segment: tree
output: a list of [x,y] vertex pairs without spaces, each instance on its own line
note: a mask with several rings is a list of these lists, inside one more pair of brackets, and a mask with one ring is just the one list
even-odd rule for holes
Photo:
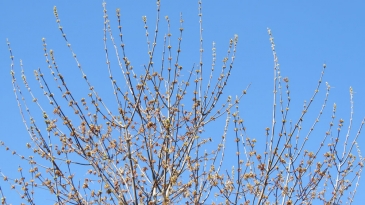
[[[11,45],[8,41],[11,63],[11,74],[14,91],[21,115],[32,142],[26,145],[36,156],[25,157],[12,151],[30,164],[27,168],[19,167],[19,178],[9,178],[5,173],[1,173],[5,181],[19,190],[20,196],[32,205],[38,189],[48,190],[54,197],[56,204],[194,204],[209,203],[209,199],[214,198],[221,204],[311,204],[321,200],[326,204],[343,203],[345,196],[351,202],[358,187],[351,184],[359,181],[364,161],[357,143],[364,121],[362,121],[357,133],[350,136],[352,125],[352,110],[348,132],[341,139],[344,120],[336,118],[337,107],[334,103],[329,125],[317,148],[308,147],[308,142],[325,109],[331,86],[325,83],[326,92],[321,109],[307,133],[303,133],[302,126],[319,91],[326,68],[325,63],[312,97],[303,107],[297,120],[292,122],[288,117],[291,100],[289,79],[281,74],[272,33],[268,30],[274,61],[274,87],[272,109],[272,124],[265,129],[265,140],[252,137],[247,133],[239,107],[249,91],[250,84],[236,97],[227,96],[223,94],[232,73],[239,36],[235,35],[229,40],[228,51],[221,63],[217,60],[215,44],[212,45],[212,64],[206,67],[203,58],[204,48],[203,43],[202,4],[199,0],[199,48],[200,54],[198,63],[187,69],[180,60],[182,39],[184,31],[184,20],[181,14],[177,47],[173,49],[169,16],[164,17],[167,28],[162,41],[158,41],[160,33],[160,1],[157,1],[157,16],[154,31],[151,38],[146,15],[142,17],[146,33],[148,49],[148,60],[141,71],[133,67],[135,63],[129,60],[124,41],[119,9],[116,10],[118,34],[113,33],[105,3],[103,3],[104,21],[104,47],[106,63],[114,98],[102,98],[102,92],[89,79],[70,42],[60,21],[58,10],[54,6],[54,14],[61,34],[89,90],[80,101],[61,72],[56,52],[48,48],[46,39],[42,38],[45,60],[51,73],[51,78],[47,78],[44,69],[34,70],[35,78],[50,106],[45,105],[33,92],[20,61],[21,80],[16,77],[15,62]],[[222,133],[211,138],[204,135],[210,125],[224,122]],[[24,92],[29,93],[40,112],[29,108]],[[350,87],[350,101],[352,109],[354,92]],[[157,45],[162,45],[162,53],[158,54]],[[7,204],[6,198],[2,195],[2,203]],[[21,88],[19,81],[23,83],[26,89]],[[227,146],[234,147],[234,151],[228,150]],[[30,177],[24,177],[29,170]],[[115,57],[111,57],[111,52],[115,52]]]

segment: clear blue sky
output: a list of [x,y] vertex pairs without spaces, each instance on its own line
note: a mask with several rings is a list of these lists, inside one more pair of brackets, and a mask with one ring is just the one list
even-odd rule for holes
[[[203,18],[205,54],[206,65],[210,63],[211,42],[216,41],[218,58],[220,61],[226,52],[229,39],[236,33],[239,37],[237,56],[228,88],[225,93],[233,95],[238,94],[251,82],[249,93],[241,104],[241,112],[251,137],[264,140],[264,128],[270,126],[272,97],[273,59],[266,28],[270,27],[273,33],[283,76],[289,76],[292,96],[291,119],[297,120],[304,100],[309,100],[318,81],[323,63],[328,64],[323,82],[328,82],[332,87],[326,112],[331,113],[334,101],[338,109],[336,122],[341,118],[345,119],[344,127],[347,128],[350,111],[349,89],[351,85],[355,92],[355,108],[352,134],[356,133],[362,119],[365,115],[365,88],[364,84],[365,74],[365,22],[365,1],[304,1],[300,2],[286,1],[255,2],[245,1],[223,1],[205,0],[203,4]],[[57,6],[62,24],[69,39],[91,81],[99,85],[99,92],[110,87],[107,77],[103,44],[103,22],[102,1],[19,1],[1,0],[0,5],[0,125],[1,130],[0,139],[27,156],[31,154],[25,149],[25,144],[29,141],[29,137],[22,123],[12,89],[10,73],[10,61],[6,41],[7,37],[11,43],[19,75],[19,60],[22,59],[29,79],[33,76],[32,71],[40,67],[46,71],[41,39],[45,36],[49,48],[54,49],[62,72],[73,82],[82,81],[81,77],[59,31],[53,15],[53,5]],[[147,63],[147,49],[144,29],[141,16],[147,16],[152,35],[156,16],[155,1],[108,1],[107,6],[116,35],[115,9],[120,7],[125,42],[129,58],[137,70]],[[182,61],[187,69],[199,61],[199,41],[198,6],[197,1],[169,1],[163,0],[161,8],[161,28],[167,28],[163,17],[168,15],[171,21],[173,37],[175,45],[178,34],[180,11],[184,19],[184,28],[182,52]],[[3,172],[14,172],[21,161],[0,149],[0,167]],[[365,174],[360,181],[360,185],[354,204],[362,204],[365,198]],[[312,112],[317,114],[325,93],[325,88],[323,84]],[[329,117],[321,119],[319,137],[323,137],[323,131],[328,127]],[[357,140],[365,156],[365,133]],[[9,193],[8,202],[19,204],[15,196]],[[33,84],[33,90],[42,97],[35,82],[30,80]],[[307,119],[308,126],[313,123],[314,117]],[[3,188],[9,186],[0,180]],[[72,84],[76,88],[80,85]]]

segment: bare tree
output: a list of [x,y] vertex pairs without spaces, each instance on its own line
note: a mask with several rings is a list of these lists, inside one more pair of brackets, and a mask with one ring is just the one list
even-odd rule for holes
[[[228,42],[228,51],[221,64],[217,59],[214,42],[212,46],[212,60],[210,66],[204,66],[203,53],[202,4],[199,0],[200,44],[200,62],[186,69],[180,61],[182,39],[184,28],[181,14],[179,33],[176,52],[172,48],[169,16],[164,18],[167,31],[162,42],[157,42],[160,24],[160,1],[157,1],[157,16],[154,31],[150,36],[146,15],[142,17],[146,33],[149,57],[142,72],[134,69],[125,50],[119,9],[116,10],[119,34],[115,35],[112,31],[105,2],[103,3],[104,19],[104,43],[106,66],[115,99],[103,99],[87,76],[85,71],[67,37],[55,6],[54,13],[60,31],[89,90],[82,99],[77,99],[67,84],[67,80],[61,73],[54,50],[48,48],[44,37],[43,41],[45,61],[54,80],[45,78],[43,69],[34,70],[35,78],[52,108],[48,109],[34,94],[24,72],[22,61],[20,61],[21,81],[16,76],[14,54],[8,41],[11,60],[11,75],[15,95],[23,121],[31,139],[27,146],[36,156],[25,157],[15,151],[12,152],[29,164],[25,172],[30,172],[30,178],[25,177],[24,166],[19,167],[20,178],[11,178],[1,172],[3,178],[28,204],[35,204],[37,189],[49,190],[57,204],[206,204],[213,198],[221,204],[312,204],[321,200],[324,204],[343,204],[345,199],[351,204],[357,189],[364,160],[356,141],[360,135],[364,119],[355,135],[351,135],[353,110],[353,91],[350,87],[351,110],[348,129],[342,134],[344,119],[336,120],[336,104],[333,105],[333,114],[326,133],[322,133],[321,143],[316,148],[308,147],[308,141],[319,121],[326,106],[331,86],[325,83],[326,94],[316,119],[307,133],[303,133],[302,125],[307,114],[318,93],[326,67],[324,65],[313,95],[304,105],[296,122],[288,119],[290,100],[289,79],[281,75],[273,37],[270,28],[268,30],[274,61],[273,101],[272,106],[272,125],[266,128],[266,140],[249,137],[239,110],[239,103],[248,92],[249,86],[238,96],[224,99],[223,91],[226,87],[234,65],[238,36],[234,35]],[[204,137],[206,127],[217,122],[221,118],[226,120],[220,138],[214,140]],[[30,110],[19,82],[23,84],[41,112]],[[226,144],[233,141],[227,139],[228,132],[234,136],[235,156],[227,156]],[[156,56],[156,44],[164,44],[160,61]],[[115,52],[118,68],[111,66],[110,53]],[[7,200],[0,188],[3,204],[9,204]],[[118,76],[122,76],[123,82],[117,83]],[[223,161],[229,157],[230,165]],[[109,49],[107,38],[113,46]],[[87,176],[77,173],[87,171]],[[4,149],[11,150],[2,142]]]

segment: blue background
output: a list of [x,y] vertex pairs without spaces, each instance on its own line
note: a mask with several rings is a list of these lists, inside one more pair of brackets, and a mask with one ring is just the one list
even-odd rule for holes
[[[365,88],[364,84],[365,46],[364,1],[280,1],[203,1],[203,33],[205,52],[204,57],[208,71],[211,60],[211,43],[216,41],[217,53],[217,61],[221,61],[226,53],[229,40],[236,33],[239,37],[237,55],[230,81],[225,94],[235,96],[252,83],[247,95],[241,103],[241,114],[250,137],[264,140],[264,129],[271,126],[273,63],[273,59],[266,27],[271,28],[274,36],[282,75],[290,79],[291,95],[292,102],[290,119],[297,120],[300,114],[304,100],[310,100],[318,81],[323,63],[328,64],[323,82],[329,82],[332,88],[323,121],[318,127],[319,135],[310,135],[314,138],[322,138],[328,126],[333,103],[337,103],[336,123],[340,118],[345,119],[343,135],[349,124],[350,107],[349,86],[355,90],[352,138],[356,132],[365,114]],[[53,15],[53,5],[57,6],[61,22],[72,45],[91,82],[94,82],[99,93],[108,90],[104,98],[112,97],[105,64],[105,53],[103,49],[103,10],[101,1],[17,1],[1,0],[0,5],[0,138],[10,147],[27,156],[32,154],[24,145],[31,140],[22,123],[12,89],[10,73],[10,60],[6,41],[7,37],[11,44],[15,58],[16,71],[20,81],[19,59],[23,60],[24,68],[34,92],[42,99],[42,94],[33,78],[33,70],[39,67],[46,73],[46,67],[41,39],[45,36],[49,48],[54,49],[61,71],[67,78],[77,95],[86,97],[87,88],[59,31]],[[107,6],[113,27],[113,33],[117,34],[115,15],[115,8],[121,8],[123,30],[128,56],[136,70],[141,69],[148,61],[146,38],[141,16],[147,16],[151,37],[153,33],[156,13],[156,3],[152,1],[108,1]],[[161,1],[160,41],[166,30],[166,23],[163,17],[168,15],[171,22],[173,44],[176,49],[179,25],[179,16],[182,11],[184,22],[181,61],[187,69],[199,61],[199,33],[198,2],[190,1]],[[17,175],[16,170],[21,160],[0,148],[0,166],[2,172]],[[313,122],[322,104],[326,88],[323,83],[316,101],[303,129],[305,134]],[[361,177],[354,204],[363,204],[365,189],[365,177]],[[7,190],[9,184],[0,181],[9,202],[15,204],[19,203],[14,191]],[[222,132],[224,125],[214,127],[206,133]],[[363,133],[357,142],[364,151],[365,139]],[[310,142],[309,147],[319,145],[314,142]],[[35,107],[33,113],[39,113]]]

